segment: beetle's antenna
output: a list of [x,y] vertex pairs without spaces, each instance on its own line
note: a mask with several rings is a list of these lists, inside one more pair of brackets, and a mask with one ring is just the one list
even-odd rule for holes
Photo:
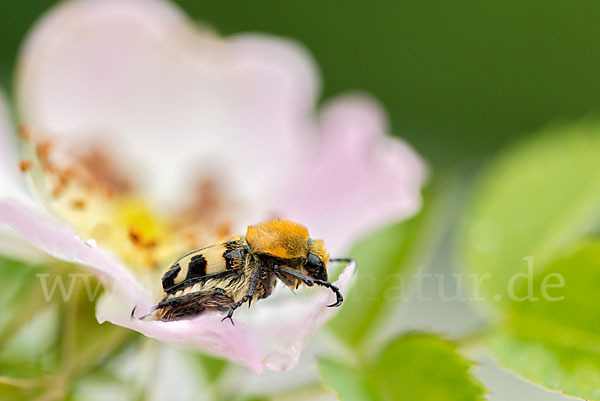
[[355,260],[351,258],[346,257],[344,258],[329,258],[329,261],[332,262],[347,263],[349,264],[355,262]]

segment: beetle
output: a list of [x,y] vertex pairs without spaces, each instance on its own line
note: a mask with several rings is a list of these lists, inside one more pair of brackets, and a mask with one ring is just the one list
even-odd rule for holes
[[162,277],[162,290],[161,299],[150,314],[141,318],[151,317],[157,320],[168,321],[191,318],[209,311],[228,312],[222,320],[229,319],[233,325],[232,317],[236,309],[246,303],[266,298],[271,295],[278,279],[293,290],[302,285],[310,286],[319,285],[330,289],[336,296],[336,301],[328,307],[339,307],[343,302],[343,296],[338,288],[328,281],[327,262],[352,262],[349,258],[330,258],[322,240],[311,238],[306,227],[293,221],[282,219],[272,219],[261,223],[249,226],[244,236],[235,236],[221,242],[188,253],[172,264]]

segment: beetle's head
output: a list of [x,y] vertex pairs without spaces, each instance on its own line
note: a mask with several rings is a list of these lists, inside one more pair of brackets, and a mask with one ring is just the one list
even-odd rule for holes
[[309,237],[308,242],[308,251],[306,261],[304,268],[309,276],[316,279],[327,281],[328,277],[326,268],[327,262],[329,256],[322,240],[315,240]]

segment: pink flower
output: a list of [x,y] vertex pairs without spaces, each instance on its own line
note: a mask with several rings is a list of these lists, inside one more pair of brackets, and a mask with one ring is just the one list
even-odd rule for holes
[[[425,168],[418,156],[399,139],[386,136],[386,118],[377,102],[358,94],[333,100],[316,115],[314,109],[319,90],[317,71],[306,51],[295,42],[253,33],[222,38],[193,24],[173,5],[159,1],[109,0],[65,2],[45,16],[29,36],[21,55],[16,88],[17,114],[24,125],[25,164],[21,166],[39,197],[32,199],[22,182],[11,122],[3,106],[0,111],[0,220],[13,228],[38,250],[53,257],[83,266],[102,278],[108,290],[97,303],[98,322],[109,321],[166,342],[187,346],[243,363],[259,372],[265,367],[282,371],[295,366],[309,337],[337,311],[326,306],[335,296],[327,289],[311,288],[295,296],[279,287],[273,296],[248,309],[235,311],[236,326],[221,321],[221,315],[204,315],[188,321],[164,322],[129,319],[132,306],[148,310],[156,301],[161,268],[176,256],[230,232],[244,234],[246,226],[276,215],[306,224],[314,238],[323,238],[332,255],[341,257],[355,239],[382,224],[410,216],[418,210]],[[347,267],[336,283],[346,294],[352,279],[354,266]],[[0,231],[2,243],[11,233]],[[8,253],[17,246],[0,248]]]

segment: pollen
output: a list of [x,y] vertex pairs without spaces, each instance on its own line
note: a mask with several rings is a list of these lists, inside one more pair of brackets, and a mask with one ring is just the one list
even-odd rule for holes
[[84,199],[76,199],[72,201],[72,204],[73,208],[78,209],[80,210],[85,208],[86,203]]
[[215,232],[217,237],[217,239],[223,239],[228,237],[232,235],[231,226],[231,221],[229,220],[226,220],[219,222],[216,226]]
[[20,125],[17,127],[17,131],[19,135],[22,140],[27,141],[29,140],[31,136],[29,128],[25,125]]
[[33,164],[31,161],[27,160],[21,160],[19,164],[19,170],[20,168],[21,172],[25,172],[29,170],[31,168]]
[[44,168],[50,170],[52,169],[52,165],[50,161],[50,156],[52,145],[51,141],[45,141],[37,145],[36,149],[38,157],[41,163]]
[[183,194],[189,201],[173,212],[156,209],[138,190],[129,172],[113,159],[108,149],[97,146],[71,148],[68,144],[39,139],[25,126],[20,126],[20,133],[23,140],[24,156],[19,166],[24,175],[50,211],[59,218],[73,225],[81,237],[91,239],[101,248],[110,250],[132,269],[151,270],[161,269],[182,254],[230,235],[231,227],[230,218],[224,212],[228,206],[222,199],[217,183],[206,179],[200,180],[196,190]]

